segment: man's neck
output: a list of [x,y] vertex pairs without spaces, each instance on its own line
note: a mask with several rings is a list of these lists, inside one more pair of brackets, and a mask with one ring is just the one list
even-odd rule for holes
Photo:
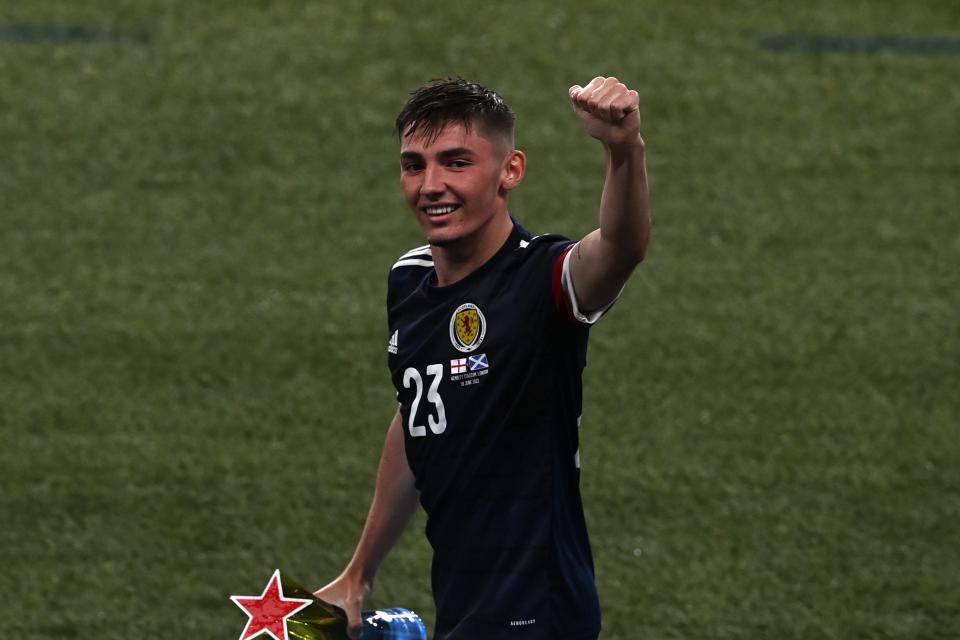
[[431,250],[437,279],[436,285],[441,287],[451,285],[468,276],[492,258],[504,244],[513,230],[513,222],[509,215],[493,220],[474,237],[465,238],[459,242],[444,246],[432,246]]

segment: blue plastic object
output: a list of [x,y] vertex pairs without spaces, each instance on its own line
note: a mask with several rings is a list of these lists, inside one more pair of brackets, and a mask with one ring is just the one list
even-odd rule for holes
[[428,640],[426,627],[418,615],[409,609],[400,608],[389,609],[363,612],[363,627],[359,640]]

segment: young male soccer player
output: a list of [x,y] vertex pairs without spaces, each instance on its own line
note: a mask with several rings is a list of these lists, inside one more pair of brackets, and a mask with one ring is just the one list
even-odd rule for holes
[[397,120],[403,193],[429,244],[404,253],[391,268],[388,287],[389,365],[400,405],[387,434],[370,511],[353,558],[340,576],[316,594],[346,609],[352,634],[359,632],[359,613],[377,570],[420,502],[428,515],[426,534],[433,549],[432,578],[438,640],[594,640],[600,631],[600,612],[579,487],[579,426],[581,411],[581,374],[585,364],[588,329],[610,307],[645,252],[651,230],[638,94],[614,78],[596,77],[584,87],[572,86],[568,95],[588,134],[604,143],[607,170],[600,205],[600,227],[576,243],[556,235],[532,236],[508,213],[507,196],[524,178],[526,158],[513,144],[514,115],[497,93],[459,79],[432,82],[413,93]]

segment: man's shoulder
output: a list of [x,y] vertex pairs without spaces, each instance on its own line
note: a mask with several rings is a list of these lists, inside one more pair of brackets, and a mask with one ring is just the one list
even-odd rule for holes
[[572,240],[560,234],[546,233],[533,236],[527,235],[521,237],[514,251],[515,257],[522,263],[536,263],[544,260],[549,261],[554,260],[573,244]]
[[568,246],[574,242],[562,234],[546,233],[527,238],[520,239],[519,248],[536,248],[538,249],[547,248],[558,245]]
[[515,232],[519,242],[517,249],[540,249],[553,246],[559,243],[570,244],[571,242],[568,238],[560,234],[552,233],[546,233],[534,234],[527,229],[518,221],[514,219]]
[[416,268],[417,269],[432,269],[434,265],[432,257],[432,253],[429,245],[423,245],[410,250],[401,255],[393,264],[391,268],[391,272],[400,269]]
[[407,251],[394,261],[390,269],[388,277],[388,303],[405,297],[417,289],[433,270],[434,266],[430,245],[424,245]]

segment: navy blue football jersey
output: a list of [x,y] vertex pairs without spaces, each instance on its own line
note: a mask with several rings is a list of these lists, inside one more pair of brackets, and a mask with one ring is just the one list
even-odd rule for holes
[[461,281],[437,288],[429,246],[403,254],[390,271],[388,293],[389,327],[388,360],[404,426],[406,454],[427,516],[426,535],[433,549],[432,586],[437,609],[436,640],[569,639],[595,638],[601,625],[593,565],[579,488],[579,422],[589,326],[602,312],[586,317],[578,311],[565,260],[574,243],[555,234],[533,237],[516,222],[509,239],[489,261]]

